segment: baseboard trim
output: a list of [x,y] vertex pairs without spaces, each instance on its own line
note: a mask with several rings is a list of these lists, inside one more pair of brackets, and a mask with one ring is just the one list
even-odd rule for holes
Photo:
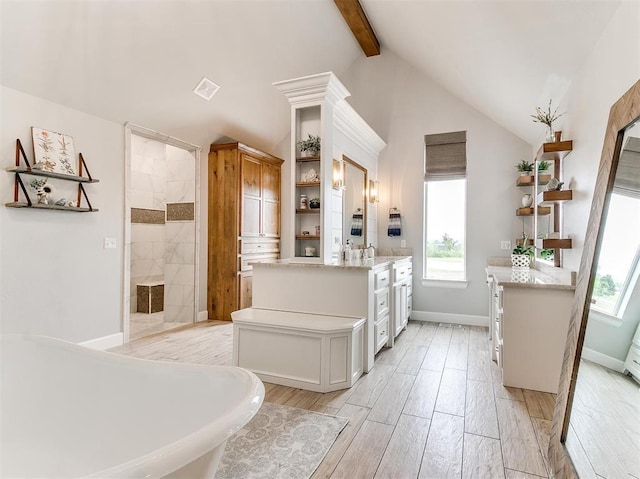
[[583,347],[582,352],[582,358],[590,361],[612,370],[622,373],[624,369],[624,362],[615,358],[609,356],[589,348]]
[[124,345],[124,336],[122,332],[115,334],[97,338],[79,343],[79,345],[98,350],[106,350],[114,347]]
[[472,326],[489,327],[489,318],[484,316],[470,315],[451,313],[420,311],[413,310],[411,314],[411,320],[420,321],[441,323],[460,324]]
[[208,320],[208,311],[206,310],[204,311],[199,311],[197,314],[196,322],[203,322]]

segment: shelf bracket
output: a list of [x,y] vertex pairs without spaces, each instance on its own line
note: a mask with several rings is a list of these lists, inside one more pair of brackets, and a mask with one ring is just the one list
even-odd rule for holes
[[81,182],[78,185],[78,189],[77,204],[79,208],[81,204],[81,198],[83,195],[87,203],[88,207],[90,211],[93,211],[93,209],[89,199],[83,186]]
[[[79,153],[79,157],[80,161],[79,166],[79,172],[78,176],[83,176],[83,167],[86,172],[87,176],[91,182],[92,179],[93,181],[92,175],[91,175],[84,159],[82,153]],[[86,194],[85,192],[85,196],[86,198]],[[88,203],[88,198],[87,201]]]

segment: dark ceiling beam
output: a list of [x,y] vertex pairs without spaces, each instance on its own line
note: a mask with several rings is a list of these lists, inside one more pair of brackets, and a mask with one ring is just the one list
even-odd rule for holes
[[375,56],[380,54],[380,45],[361,5],[359,0],[334,0],[344,19],[360,45],[363,51],[367,57]]

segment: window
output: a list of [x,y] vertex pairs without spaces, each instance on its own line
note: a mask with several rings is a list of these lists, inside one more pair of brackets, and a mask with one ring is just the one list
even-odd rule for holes
[[622,318],[625,308],[640,272],[640,221],[630,221],[630,218],[640,218],[640,199],[625,195],[618,194],[614,191],[611,197],[599,256],[591,302],[591,309],[618,318]]
[[465,260],[466,228],[466,132],[457,132],[425,136],[425,156],[424,259],[424,279],[442,281],[466,281],[466,264]]

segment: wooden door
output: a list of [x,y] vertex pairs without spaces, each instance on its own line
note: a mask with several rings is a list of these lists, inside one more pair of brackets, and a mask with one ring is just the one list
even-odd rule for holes
[[262,234],[267,237],[280,237],[280,167],[265,162],[262,166]]
[[241,230],[240,235],[246,237],[252,237],[259,236],[261,232],[262,175],[262,167],[261,162],[247,155],[242,155],[242,195]]

